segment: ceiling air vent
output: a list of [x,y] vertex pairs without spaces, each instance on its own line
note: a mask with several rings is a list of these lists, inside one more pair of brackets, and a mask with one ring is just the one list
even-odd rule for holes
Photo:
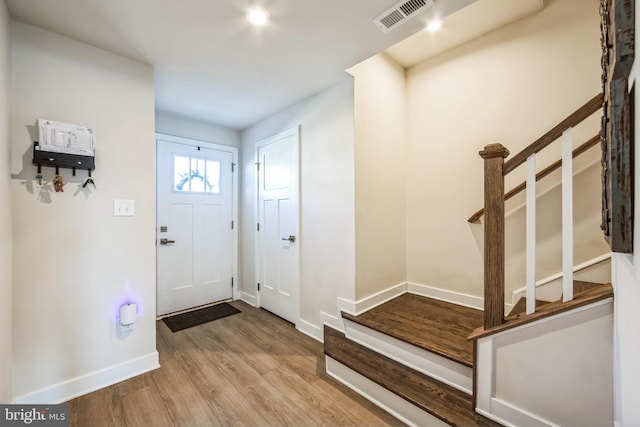
[[377,26],[384,32],[388,33],[404,23],[419,12],[425,10],[433,5],[433,0],[405,0],[396,4],[376,18],[373,22]]

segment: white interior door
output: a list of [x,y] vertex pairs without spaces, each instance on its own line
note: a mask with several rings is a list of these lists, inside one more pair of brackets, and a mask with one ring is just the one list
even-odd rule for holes
[[180,143],[158,138],[157,143],[157,314],[161,315],[214,302],[232,298],[232,277],[234,268],[233,195],[233,152]]
[[299,132],[297,127],[257,143],[258,172],[258,218],[257,247],[257,275],[259,283],[259,305],[296,325],[299,315],[299,281],[298,196],[298,154]]

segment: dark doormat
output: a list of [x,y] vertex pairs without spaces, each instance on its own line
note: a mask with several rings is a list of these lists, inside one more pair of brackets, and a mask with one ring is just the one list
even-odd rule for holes
[[235,314],[240,313],[241,311],[227,303],[221,303],[212,306],[168,317],[162,319],[172,332],[178,331],[202,324],[222,318]]

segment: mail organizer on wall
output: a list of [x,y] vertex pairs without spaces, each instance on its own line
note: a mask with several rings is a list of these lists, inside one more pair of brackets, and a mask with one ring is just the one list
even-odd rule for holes
[[61,180],[59,173],[59,168],[72,169],[74,177],[76,169],[87,170],[90,178],[91,171],[95,169],[94,158],[95,154],[94,145],[95,141],[93,131],[84,124],[75,124],[43,119],[37,119],[39,142],[34,142],[33,157],[33,164],[38,165],[38,175],[40,175],[42,166],[56,167],[56,177]]
[[88,176],[91,177],[91,171],[95,169],[95,157],[93,156],[73,154],[51,151],[41,150],[39,142],[34,142],[33,155],[33,164],[38,167],[38,174],[40,174],[42,166],[56,168],[56,175],[59,175],[59,168],[72,169],[74,177],[77,169],[88,171]]

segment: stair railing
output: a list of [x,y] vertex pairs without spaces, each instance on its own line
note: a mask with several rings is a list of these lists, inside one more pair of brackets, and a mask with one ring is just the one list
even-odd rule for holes
[[[535,271],[536,253],[535,249],[536,181],[562,166],[562,210],[563,302],[573,301],[573,180],[572,159],[600,141],[599,136],[595,136],[575,150],[572,150],[573,141],[571,129],[602,108],[604,98],[602,94],[598,94],[552,129],[507,161],[509,150],[500,144],[487,144],[479,154],[484,160],[484,209],[475,213],[468,221],[476,222],[484,213],[484,330],[501,325],[504,321],[505,267],[505,200],[526,188],[526,282],[527,314],[535,313]],[[560,137],[562,141],[562,159],[536,174],[536,155]],[[504,187],[505,176],[524,163],[528,166],[526,181],[505,194]]]

